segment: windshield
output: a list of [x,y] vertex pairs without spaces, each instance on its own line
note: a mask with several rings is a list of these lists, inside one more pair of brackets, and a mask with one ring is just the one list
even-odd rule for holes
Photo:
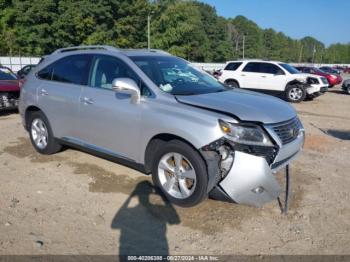
[[299,71],[294,67],[288,64],[284,64],[285,63],[281,64],[278,64],[291,74],[300,74],[300,71]]
[[0,68],[0,80],[17,80],[17,78],[15,74],[13,72],[7,68]]
[[313,67],[314,72],[317,73],[322,74],[326,74],[328,73],[320,69],[315,67],[314,69]]
[[139,68],[161,89],[166,92],[175,95],[192,95],[219,92],[227,90],[225,86],[220,83],[212,76],[196,68],[184,60],[179,58],[167,56],[132,56],[130,57]]

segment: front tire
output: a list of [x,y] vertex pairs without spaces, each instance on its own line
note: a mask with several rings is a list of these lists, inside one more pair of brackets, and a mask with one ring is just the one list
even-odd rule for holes
[[29,119],[29,129],[30,139],[32,144],[36,151],[42,154],[48,155],[56,153],[60,151],[62,147],[57,141],[54,137],[51,128],[47,119],[45,115],[41,111],[37,111],[30,114]]
[[285,96],[287,100],[288,101],[294,103],[298,103],[302,101],[306,98],[306,90],[302,87],[299,85],[288,85],[285,92]]
[[191,207],[201,202],[207,195],[208,178],[206,166],[204,161],[198,152],[189,145],[179,140],[171,140],[158,149],[155,153],[154,160],[152,164],[152,178],[155,185],[160,188],[163,193],[169,201],[177,205],[185,207]]
[[345,88],[345,92],[349,95],[350,95],[350,85],[349,85]]

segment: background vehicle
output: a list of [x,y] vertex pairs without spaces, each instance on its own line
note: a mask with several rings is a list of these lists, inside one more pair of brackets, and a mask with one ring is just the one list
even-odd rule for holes
[[330,67],[326,66],[322,67],[319,68],[319,69],[327,73],[331,74],[340,75],[340,70]]
[[344,81],[342,85],[342,90],[343,90],[348,94],[350,95],[350,79],[348,79]]
[[24,78],[36,65],[30,64],[32,65],[27,65],[22,68],[17,73],[17,77],[20,79]]
[[16,75],[11,71],[11,69],[6,67],[0,66],[0,111],[6,109],[13,109],[17,108],[20,91],[20,85],[19,80],[18,80]]
[[22,90],[19,109],[24,126],[28,130],[32,144],[39,153],[50,154],[58,152],[63,144],[75,146],[91,152],[121,161],[147,174],[151,173],[154,182],[171,202],[184,206],[192,206],[200,202],[209,194],[215,198],[258,206],[277,198],[281,190],[273,173],[289,164],[300,151],[304,142],[304,129],[294,109],[287,103],[273,97],[238,89],[227,88],[210,75],[196,68],[186,61],[159,50],[121,50],[107,46],[61,48],[49,56],[28,75]]
[[299,66],[298,66],[295,68],[301,72],[317,75],[321,76],[326,77],[330,88],[341,83],[342,81],[342,77],[338,75],[325,72],[315,67]]
[[350,74],[350,67],[346,67],[343,69],[343,73],[345,73]]
[[282,94],[289,102],[300,102],[304,100],[307,95],[312,95],[321,91],[320,88],[311,87],[307,82],[307,76],[301,73],[293,67],[285,63],[281,62],[256,60],[251,60],[249,61],[246,60],[242,61],[232,61],[227,63],[219,79],[222,82],[232,87],[236,87],[273,94]]

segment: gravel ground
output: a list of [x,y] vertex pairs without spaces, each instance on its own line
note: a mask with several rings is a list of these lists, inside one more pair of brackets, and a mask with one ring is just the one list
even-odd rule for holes
[[198,206],[186,209],[172,206],[164,202],[152,186],[150,178],[126,167],[71,149],[52,156],[42,156],[35,152],[30,143],[27,134],[22,127],[18,113],[1,114],[0,122],[0,254],[152,254],[191,255],[214,254],[349,254],[350,240],[350,217],[349,198],[350,178],[349,174],[350,138],[350,96],[344,95],[337,86],[322,97],[295,105],[307,132],[305,150],[292,167],[292,196],[288,215],[282,215],[276,202],[257,208],[207,200]]

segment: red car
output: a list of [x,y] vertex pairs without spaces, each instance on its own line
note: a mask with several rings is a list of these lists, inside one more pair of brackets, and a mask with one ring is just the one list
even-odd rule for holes
[[343,80],[341,76],[340,75],[332,74],[325,72],[315,67],[311,67],[299,66],[301,67],[296,67],[300,72],[312,74],[319,75],[327,78],[327,79],[329,83],[329,87],[332,87],[341,83],[342,83]]
[[18,104],[19,97],[20,91],[20,82],[15,74],[10,69],[6,67],[0,66],[0,111],[8,109],[13,109],[17,108]]

